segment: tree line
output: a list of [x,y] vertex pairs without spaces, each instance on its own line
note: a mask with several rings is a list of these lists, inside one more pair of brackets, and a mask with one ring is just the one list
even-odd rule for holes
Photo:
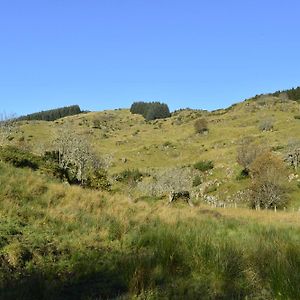
[[26,115],[27,116],[22,116],[17,119],[19,120],[36,120],[53,121],[59,119],[63,117],[70,116],[82,113],[81,108],[77,105],[71,105],[73,106],[68,106],[60,108],[48,110]]
[[169,108],[167,104],[158,102],[135,102],[131,105],[130,112],[134,114],[139,114],[143,116],[147,121],[158,119],[167,118],[171,116]]

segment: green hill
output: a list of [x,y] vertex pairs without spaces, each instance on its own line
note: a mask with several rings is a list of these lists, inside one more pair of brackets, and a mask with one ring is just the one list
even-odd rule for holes
[[[212,111],[186,109],[173,112],[170,118],[147,121],[140,115],[132,114],[126,109],[84,113],[51,121],[28,120],[18,121],[6,136],[1,134],[0,163],[0,299],[296,299],[300,298],[300,247],[299,206],[300,186],[297,169],[292,168],[285,159],[291,148],[297,149],[300,138],[300,103],[276,95],[263,95],[223,109]],[[253,147],[254,151],[270,150],[264,162],[274,162],[278,167],[284,164],[285,171],[272,174],[275,184],[277,178],[284,178],[284,190],[289,202],[283,207],[258,210],[250,209],[247,201],[255,173],[264,169],[264,163],[253,169],[250,177],[246,173],[247,169],[236,162],[242,145]],[[169,191],[189,191],[194,208],[183,202],[167,205]],[[94,168],[104,173],[91,173],[81,181],[71,181],[68,169],[74,177],[85,172],[87,154]],[[208,129],[201,134],[195,132],[194,124],[198,119],[206,119]],[[102,185],[90,184],[99,180],[98,174],[101,180],[111,182],[105,192]],[[61,162],[69,152],[78,159]],[[63,142],[67,152],[56,152]]]
[[[109,165],[108,171],[111,176],[128,169],[138,169],[142,172],[149,173],[154,176],[161,172],[184,167],[188,168],[200,160],[209,160],[214,162],[214,169],[204,177],[204,181],[218,181],[218,187],[212,194],[224,201],[224,194],[228,199],[235,198],[237,193],[247,185],[247,180],[243,181],[235,180],[243,168],[236,163],[237,150],[244,138],[252,138],[256,144],[261,144],[274,150],[276,154],[285,157],[290,145],[300,140],[300,122],[298,116],[300,112],[300,105],[296,102],[271,96],[261,96],[255,100],[248,100],[228,108],[210,112],[198,110],[183,110],[174,112],[170,118],[146,122],[142,116],[132,114],[127,110],[119,110],[87,113],[60,119],[54,122],[34,121],[21,122],[19,131],[10,142],[40,155],[47,150],[53,149],[53,143],[58,136],[62,128],[67,128],[86,139],[95,153],[106,159]],[[204,118],[208,121],[209,135],[195,134],[194,123],[197,118]],[[296,178],[291,193],[292,207],[297,210],[300,206],[299,195]],[[260,127],[265,123],[272,123],[272,131],[262,131]],[[136,190],[134,191],[137,197],[143,194]],[[197,193],[197,188],[193,188],[193,192]],[[296,173],[291,168],[289,173]]]

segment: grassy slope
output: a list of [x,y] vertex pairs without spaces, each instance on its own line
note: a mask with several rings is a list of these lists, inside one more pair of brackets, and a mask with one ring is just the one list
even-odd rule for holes
[[243,209],[212,209],[202,206],[192,209],[184,205],[166,206],[164,201],[149,203],[141,201],[134,203],[123,195],[88,191],[54,182],[32,171],[16,169],[0,162],[0,299],[189,299],[292,299],[300,299],[300,244],[300,226],[298,214],[285,212],[255,212]]
[[[271,147],[284,147],[279,151],[284,151],[289,142],[293,140],[300,140],[300,120],[294,119],[294,115],[299,115],[300,107],[298,103],[290,101],[281,102],[279,98],[264,96],[256,101],[247,101],[239,104],[228,110],[223,110],[213,113],[209,113],[198,111],[183,111],[168,119],[146,123],[141,116],[133,115],[127,110],[107,111],[69,117],[53,122],[29,122],[21,127],[22,132],[15,138],[15,142],[23,135],[25,139],[25,143],[36,152],[41,152],[49,148],[62,124],[69,124],[74,130],[86,136],[91,142],[95,151],[100,154],[112,155],[113,163],[109,173],[114,173],[129,168],[138,168],[142,170],[154,168],[161,169],[192,164],[200,159],[214,160],[215,168],[210,179],[217,178],[223,181],[217,192],[221,199],[224,193],[231,194],[247,185],[247,181],[237,182],[235,178],[240,169],[236,162],[236,149],[241,139],[247,136],[253,137],[257,143],[262,143]],[[195,135],[193,125],[194,119],[202,115],[207,118],[209,122],[210,133],[206,136]],[[264,119],[270,119],[274,121],[275,129],[271,132],[262,132],[258,129],[259,122]],[[295,188],[291,194],[292,200],[292,206],[298,208],[300,204],[300,191],[294,183]],[[93,119],[99,119],[102,125],[101,129],[93,128]],[[122,163],[122,158],[126,158],[128,163]]]

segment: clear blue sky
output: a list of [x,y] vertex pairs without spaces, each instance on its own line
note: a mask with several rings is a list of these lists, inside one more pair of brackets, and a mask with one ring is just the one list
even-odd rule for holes
[[96,110],[124,107],[129,107],[132,102],[138,100],[167,102],[172,109],[187,107],[210,109],[224,107],[259,93],[268,92],[300,85],[300,20],[299,16],[300,4],[298,0],[122,0],[0,0],[0,111],[14,112],[18,115],[78,103],[83,109]]

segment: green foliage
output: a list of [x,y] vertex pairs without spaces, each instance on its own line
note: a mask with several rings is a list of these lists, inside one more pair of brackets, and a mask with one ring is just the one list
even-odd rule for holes
[[106,170],[102,169],[96,169],[98,170],[94,170],[91,175],[88,176],[86,181],[85,182],[84,186],[93,189],[110,191],[111,189],[111,183],[109,182]]
[[144,174],[137,169],[129,170],[131,169],[126,169],[116,176],[116,180],[122,182],[130,183],[137,182],[142,180]]
[[40,157],[33,154],[27,151],[25,151],[13,146],[7,146],[5,147],[1,147],[0,150],[0,159],[5,162],[9,163],[15,166],[16,167],[22,168],[27,167],[32,169],[35,170],[39,168],[42,162]]
[[194,186],[192,187],[200,186],[198,185],[202,184],[202,180],[201,176],[198,175],[194,177],[192,185]]
[[[74,299],[213,299],[300,299],[300,274],[296,270],[300,270],[300,232],[298,226],[264,225],[250,219],[244,222],[231,218],[217,218],[213,215],[205,216],[200,208],[196,215],[183,218],[187,211],[182,214],[174,208],[170,211],[171,217],[157,216],[157,201],[138,207],[123,201],[120,210],[120,199],[107,201],[100,192],[93,192],[76,188],[67,188],[41,179],[29,170],[15,169],[0,162],[0,294],[1,299],[22,299],[26,300],[45,299],[69,300]],[[18,181],[11,178],[17,175]]]
[[239,180],[237,181],[249,178],[249,171],[248,169],[244,169],[236,176],[236,180]]
[[294,118],[295,119],[299,120],[300,119],[300,115],[295,115]]
[[44,111],[43,111],[35,113],[20,117],[18,120],[37,120],[52,121],[68,116],[76,115],[82,113],[81,109],[78,105],[75,105],[71,106],[65,107]]
[[283,93],[287,94],[288,98],[289,99],[295,101],[300,101],[300,87],[295,87],[297,88],[294,88],[286,90],[281,91],[277,91],[271,95],[276,96],[278,96],[276,97],[281,96],[279,95]]
[[158,102],[134,102],[131,106],[130,111],[131,113],[136,114],[140,114],[148,121],[158,119],[167,118],[171,116],[168,106],[166,104]]
[[4,162],[9,163],[18,168],[29,168],[33,170],[39,170],[49,175],[57,178],[61,180],[68,178],[68,174],[63,170],[59,167],[58,162],[58,156],[57,158],[58,153],[54,151],[52,152],[46,152],[43,157],[36,155],[28,151],[22,150],[16,147],[12,146],[0,147],[0,160]]
[[214,165],[212,161],[208,160],[207,161],[205,160],[201,160],[194,164],[194,168],[198,170],[203,172],[206,171],[207,171],[214,168]]

